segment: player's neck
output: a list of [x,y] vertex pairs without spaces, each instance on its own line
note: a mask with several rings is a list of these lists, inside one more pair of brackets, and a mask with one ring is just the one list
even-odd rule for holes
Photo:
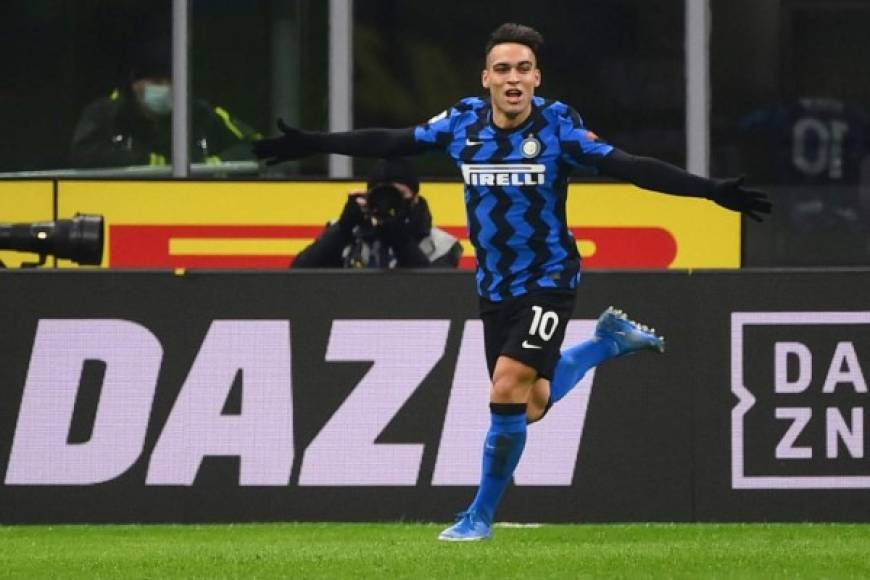
[[532,109],[531,105],[526,109],[519,113],[511,115],[495,108],[493,108],[492,119],[493,124],[500,129],[505,130],[510,130],[518,128],[527,121],[531,114]]

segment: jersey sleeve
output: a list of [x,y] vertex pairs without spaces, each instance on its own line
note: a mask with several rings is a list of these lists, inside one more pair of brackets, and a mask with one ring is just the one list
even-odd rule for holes
[[562,147],[562,157],[568,163],[576,167],[594,168],[598,160],[610,154],[613,149],[611,145],[603,141],[593,132],[586,128],[581,117],[577,111],[570,107],[566,106],[565,111],[559,118],[559,134]]
[[433,117],[426,122],[415,127],[414,133],[415,141],[419,144],[432,148],[445,149],[450,144],[453,139],[456,120],[461,116],[461,111],[468,108],[461,103],[454,105],[437,115]]

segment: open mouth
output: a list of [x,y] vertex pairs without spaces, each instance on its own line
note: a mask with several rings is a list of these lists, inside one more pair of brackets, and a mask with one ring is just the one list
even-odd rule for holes
[[508,102],[512,103],[516,103],[520,101],[522,97],[522,91],[518,89],[508,89],[505,93],[506,98]]

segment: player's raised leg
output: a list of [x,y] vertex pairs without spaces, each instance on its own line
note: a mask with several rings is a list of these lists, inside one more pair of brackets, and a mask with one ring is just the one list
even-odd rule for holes
[[614,358],[646,350],[664,353],[665,345],[664,338],[657,335],[655,330],[629,319],[625,313],[611,306],[601,314],[598,320],[594,336],[590,339],[563,351],[557,364],[550,387],[550,404],[557,402],[578,384],[588,370]]

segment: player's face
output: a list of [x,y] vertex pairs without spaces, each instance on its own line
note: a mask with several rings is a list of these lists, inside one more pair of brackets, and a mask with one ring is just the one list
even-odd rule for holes
[[525,45],[516,43],[502,43],[493,47],[487,57],[486,69],[482,72],[482,86],[490,92],[495,124],[503,128],[516,127],[527,119],[531,111],[531,104],[535,88],[540,87],[541,77],[533,51]]

